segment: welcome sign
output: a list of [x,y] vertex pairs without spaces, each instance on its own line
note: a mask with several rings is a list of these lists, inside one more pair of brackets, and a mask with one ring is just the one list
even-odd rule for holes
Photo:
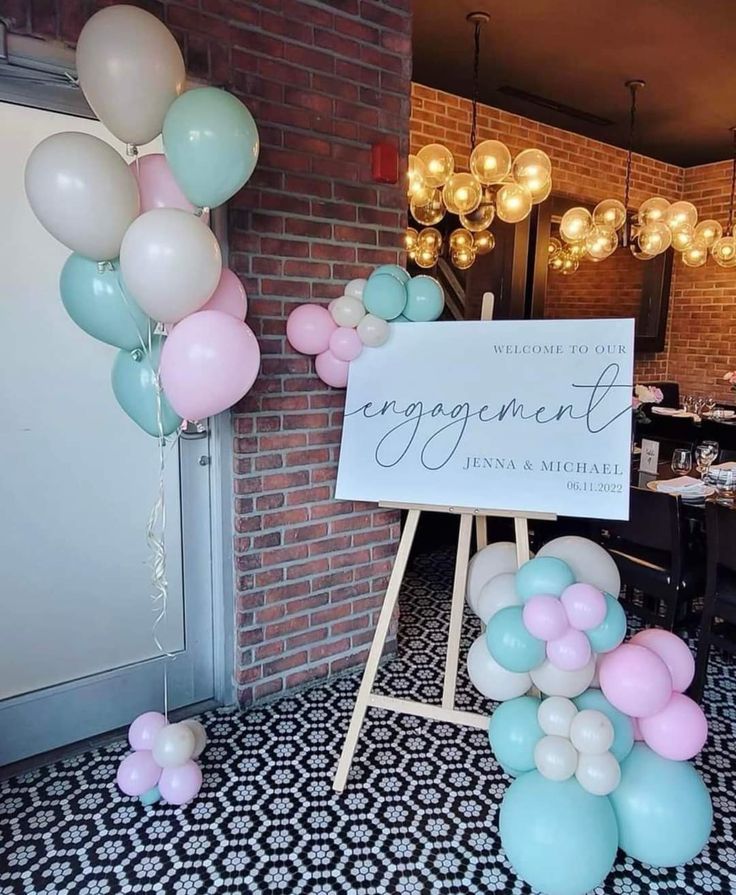
[[337,499],[555,513],[562,515],[617,519],[628,519],[634,326],[632,319],[414,323],[393,325],[390,341],[380,349],[365,351],[351,363],[336,492]]

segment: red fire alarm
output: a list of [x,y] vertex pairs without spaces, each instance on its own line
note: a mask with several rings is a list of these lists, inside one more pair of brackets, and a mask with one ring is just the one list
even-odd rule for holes
[[399,174],[399,162],[398,151],[395,145],[386,142],[372,144],[371,150],[372,170],[373,181],[381,183],[389,183],[393,184],[397,183]]

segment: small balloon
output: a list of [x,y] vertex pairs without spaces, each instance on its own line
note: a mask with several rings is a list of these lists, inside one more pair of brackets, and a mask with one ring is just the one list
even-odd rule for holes
[[154,711],[144,713],[137,717],[131,724],[128,731],[128,740],[132,749],[137,750],[144,750],[151,751],[156,734],[169,723],[163,714]]
[[358,324],[357,329],[358,336],[364,345],[368,347],[379,347],[387,341],[390,335],[390,328],[388,323],[384,320],[371,314],[366,314]]
[[574,703],[578,710],[593,709],[606,715],[613,726],[614,732],[614,738],[610,750],[613,755],[619,763],[627,757],[633,747],[634,739],[634,723],[631,718],[611,705],[600,690],[590,689],[575,698]]
[[666,665],[670,673],[674,690],[681,693],[685,692],[693,681],[695,670],[695,663],[693,655],[688,646],[681,638],[669,631],[651,628],[642,630],[633,636],[630,642],[645,647],[658,655]]
[[560,559],[549,556],[538,556],[523,564],[518,571],[516,581],[517,592],[524,602],[533,596],[541,594],[560,596],[565,589],[575,582],[572,571],[567,563]]
[[158,732],[155,738],[152,753],[154,759],[161,768],[167,768],[180,767],[192,758],[195,747],[195,739],[193,731],[186,725],[179,723],[167,725]]
[[575,774],[578,761],[578,754],[569,740],[561,736],[553,735],[545,735],[536,745],[534,755],[536,768],[542,776],[549,780],[562,781],[567,780]]
[[515,573],[517,568],[516,543],[509,541],[501,541],[489,545],[477,552],[471,559],[468,568],[466,591],[466,599],[473,612],[477,614],[477,608],[481,589],[491,578],[503,573]]
[[116,780],[118,787],[128,796],[139,796],[148,791],[158,783],[162,770],[153,757],[151,751],[141,750],[132,753],[122,760],[117,772]]
[[[520,600],[515,591],[515,572],[499,573],[487,581],[481,588],[477,603],[477,615],[486,626],[492,617],[503,608],[520,605]],[[528,625],[527,628],[534,636],[538,636]],[[526,618],[523,619],[526,625]]]
[[366,311],[386,321],[391,320],[403,312],[407,302],[407,293],[403,282],[390,273],[381,273],[370,276],[363,293],[363,301]]
[[436,279],[427,275],[420,275],[410,279],[406,286],[407,299],[403,313],[410,320],[417,322],[428,322],[438,320],[444,310],[445,300],[443,289]]
[[595,660],[592,656],[589,662],[582,670],[570,671],[559,669],[547,660],[530,672],[532,683],[544,694],[548,696],[563,696],[569,698],[573,698],[580,695],[589,687],[595,672]]
[[[489,621],[486,631],[486,640],[490,654],[502,667],[514,672],[529,672],[544,661],[545,645],[543,641],[532,636],[524,625],[521,606],[509,606],[496,613]],[[520,767],[512,762],[511,766]]]
[[609,593],[604,593],[606,605],[606,615],[600,624],[586,632],[592,648],[597,654],[609,652],[621,644],[626,636],[627,622],[624,610],[620,603]]
[[609,751],[599,754],[580,754],[575,774],[577,780],[586,791],[597,796],[606,796],[612,793],[618,786],[621,778],[621,769],[619,763]]
[[207,743],[207,738],[205,728],[198,720],[190,718],[179,722],[190,729],[195,739],[195,745],[192,758],[196,760],[202,755]]
[[287,320],[286,333],[289,344],[298,352],[309,355],[315,355],[320,354],[328,349],[331,336],[337,330],[337,325],[328,310],[321,306],[313,304],[305,304],[299,306],[291,312]]
[[361,353],[363,348],[363,344],[356,329],[348,327],[338,327],[331,335],[329,343],[329,349],[335,357],[342,361],[349,362],[357,358]]
[[564,608],[558,597],[544,594],[540,594],[530,598],[523,607],[523,620],[528,631],[537,638],[548,641],[554,640],[563,636],[570,626]]
[[344,295],[355,298],[362,301],[363,293],[368,280],[360,278],[356,278],[348,282],[344,289]]
[[357,327],[366,314],[366,308],[361,300],[350,296],[345,295],[331,302],[329,311],[334,321],[338,326],[349,327]]
[[695,757],[701,750],[705,744],[708,732],[707,721],[702,709],[693,700],[679,692],[673,692],[671,698],[665,707],[657,714],[639,719],[639,727],[645,743],[655,752],[664,758],[680,761],[685,761]]
[[489,724],[489,741],[495,757],[499,763],[521,771],[527,771],[535,768],[535,748],[544,735],[537,718],[540,700],[529,696],[521,696],[499,705],[491,716]]
[[155,786],[138,796],[140,803],[146,807],[152,806],[153,805],[160,801],[161,797],[158,786]]
[[349,370],[349,363],[339,359],[329,349],[317,356],[315,363],[316,373],[325,384],[337,388],[345,388],[347,385]]
[[182,766],[164,768],[158,783],[160,792],[164,800],[173,805],[183,805],[195,798],[199,792],[202,784],[202,774],[200,768],[193,760],[189,760]]
[[245,289],[240,280],[234,272],[227,268],[223,268],[219,282],[214,292],[200,310],[214,310],[229,314],[242,322],[245,318],[247,311],[247,299]]
[[567,671],[576,671],[583,668],[589,663],[592,653],[589,641],[584,633],[574,628],[568,628],[561,636],[553,640],[548,641],[546,647],[546,655],[550,662],[558,668]]
[[672,695],[672,678],[664,661],[656,654],[645,647],[631,643],[625,643],[605,655],[600,663],[599,674],[601,690],[610,703],[624,713],[636,718],[642,718],[659,713],[666,705]]
[[501,702],[521,696],[527,692],[531,685],[531,679],[528,673],[517,673],[506,670],[495,661],[488,651],[484,635],[482,633],[472,644],[467,656],[467,668],[470,680],[476,689],[484,696],[495,701]]
[[570,738],[573,745],[580,753],[589,754],[601,754],[608,751],[612,746],[614,739],[614,728],[608,717],[602,712],[592,709],[583,709],[577,713],[571,724],[570,733]]
[[583,583],[576,583],[566,588],[563,592],[560,599],[565,609],[570,625],[580,631],[587,631],[596,627],[604,621],[607,609],[606,601],[602,592],[591,585]]
[[556,696],[551,696],[542,700],[538,712],[539,723],[545,734],[560,737],[569,737],[571,724],[578,711],[576,705],[568,698]]

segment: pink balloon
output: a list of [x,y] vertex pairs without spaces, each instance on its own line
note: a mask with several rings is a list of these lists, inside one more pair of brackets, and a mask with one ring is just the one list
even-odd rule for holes
[[701,708],[693,700],[679,692],[674,692],[669,702],[659,713],[640,719],[639,725],[644,740],[649,747],[664,758],[680,761],[689,760],[699,753],[706,741],[708,729],[706,718]]
[[363,345],[356,329],[345,327],[338,327],[332,334],[329,341],[329,349],[335,357],[342,361],[349,362],[357,358],[362,351]]
[[228,268],[223,267],[221,276],[217,287],[212,295],[199,310],[217,310],[231,315],[241,321],[245,319],[247,311],[247,299],[245,289],[236,274]]
[[577,583],[567,587],[563,592],[560,599],[565,609],[570,625],[574,628],[582,631],[589,630],[596,627],[602,623],[605,617],[607,609],[606,601],[602,592],[591,585],[583,583]]
[[194,760],[189,760],[183,765],[176,767],[163,769],[158,784],[160,793],[163,799],[174,805],[182,805],[192,800],[198,794],[202,784],[202,775],[201,770]]
[[160,372],[163,389],[170,404],[181,417],[191,420],[199,420],[226,410],[242,398],[253,385],[260,367],[260,349],[254,334],[245,323],[220,311],[198,311],[181,320],[164,342],[161,354]]
[[589,662],[591,655],[591,645],[584,633],[573,628],[568,628],[566,632],[558,638],[547,642],[546,651],[547,657],[552,665],[561,670],[568,671],[575,671],[581,669]]
[[567,617],[563,606],[557,597],[545,594],[532,596],[523,607],[523,622],[530,634],[539,639],[547,641],[554,640],[562,636],[569,628]]
[[688,688],[694,678],[695,668],[694,658],[687,644],[679,637],[673,633],[659,629],[645,629],[635,635],[630,642],[638,644],[647,648],[658,655],[667,666],[671,676],[674,690],[682,693]]
[[[138,157],[131,162],[129,166],[138,184],[140,199],[140,214],[156,208],[177,208],[194,214],[196,209],[187,199],[176,182],[164,154],[154,153]],[[205,211],[202,215],[203,222],[207,223],[209,219],[209,213]]]
[[652,651],[638,644],[625,643],[603,656],[599,673],[601,689],[604,695],[612,705],[624,713],[636,718],[644,718],[660,712],[668,702],[672,694],[672,678],[664,661]]
[[317,374],[325,384],[338,388],[345,388],[348,380],[349,363],[338,358],[329,349],[318,355],[316,359],[315,366]]
[[318,355],[328,350],[330,339],[337,327],[328,310],[322,306],[311,304],[306,304],[298,307],[289,315],[286,328],[288,342],[298,352],[310,355]]
[[117,771],[116,780],[118,786],[126,795],[133,796],[141,795],[154,787],[158,783],[162,770],[153,758],[152,753],[147,750],[134,752],[123,759]]
[[131,723],[128,733],[128,740],[131,747],[135,750],[152,750],[155,737],[159,730],[166,726],[168,722],[164,715],[158,712],[153,711],[144,713],[139,716]]

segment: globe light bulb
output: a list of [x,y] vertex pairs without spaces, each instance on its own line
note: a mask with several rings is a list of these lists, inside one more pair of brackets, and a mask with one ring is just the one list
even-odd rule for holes
[[457,228],[450,235],[449,241],[450,251],[458,251],[462,249],[473,247],[473,234],[470,232],[462,228]]
[[589,232],[592,226],[592,216],[588,210],[582,207],[573,207],[564,213],[561,220],[559,229],[561,237],[568,243],[576,243],[586,239]]
[[665,199],[661,197],[652,197],[641,204],[638,211],[639,222],[642,226],[651,223],[657,223],[663,221],[664,217],[669,209],[670,203]]
[[707,263],[708,246],[704,238],[700,237],[696,237],[690,243],[686,249],[682,252],[682,258],[684,265],[694,268],[702,267]]
[[723,236],[715,242],[711,248],[711,254],[714,259],[721,267],[728,268],[736,267],[736,237],[732,236]]
[[462,214],[459,216],[461,225],[472,232],[477,232],[488,228],[492,222],[495,216],[495,207],[492,201],[488,201],[484,195],[478,208],[467,214]]
[[618,235],[616,230],[613,226],[605,225],[595,225],[589,232],[585,242],[585,246],[588,256],[595,261],[600,261],[604,260],[614,253],[618,247]]
[[410,202],[410,209],[411,215],[417,223],[423,226],[431,226],[439,222],[444,216],[446,210],[441,198],[441,194],[439,190],[434,190],[430,201],[426,204],[418,205],[414,202]]
[[564,251],[568,257],[578,260],[582,260],[587,254],[587,240],[584,240],[577,243],[565,245]]
[[484,255],[490,253],[495,246],[495,237],[487,230],[474,233],[473,238],[473,246],[477,255]]
[[551,162],[548,155],[541,150],[530,148],[519,153],[514,160],[512,167],[512,175],[515,181],[529,190],[534,201],[535,196],[542,196],[547,187],[551,185]]
[[448,211],[455,214],[467,214],[477,209],[482,199],[482,188],[480,183],[472,174],[464,173],[458,173],[451,176],[445,185],[442,193],[444,204]]
[[664,223],[674,232],[687,224],[693,228],[697,225],[698,211],[692,203],[685,201],[678,201],[671,204],[665,213],[664,218]]
[[550,257],[562,249],[562,244],[560,240],[554,237],[550,237],[548,244],[548,254]]
[[423,162],[414,155],[409,155],[408,159],[407,174],[407,197],[411,203],[412,200],[419,205],[426,204],[431,197],[432,192],[432,188],[426,181],[426,167]]
[[501,183],[510,172],[512,163],[511,155],[505,144],[496,140],[486,140],[477,145],[471,154],[469,162],[470,172],[483,184],[490,184]]
[[685,223],[679,225],[677,228],[672,230],[672,246],[675,251],[684,252],[691,244],[695,237],[695,229],[691,224]]
[[425,168],[424,180],[430,187],[440,187],[444,185],[454,172],[454,158],[450,150],[441,144],[433,143],[423,147],[417,154],[418,159],[423,163]]
[[631,253],[635,259],[642,261],[647,261],[652,259],[656,256],[642,251],[638,243],[638,235],[633,240],[629,246]]
[[474,248],[471,245],[470,247],[462,248],[455,251],[451,251],[450,256],[451,263],[458,269],[467,269],[474,263],[476,255]]
[[651,256],[655,256],[665,251],[670,245],[672,241],[672,234],[669,228],[663,222],[648,223],[642,227],[638,235],[637,240],[640,248],[643,253]]
[[717,220],[707,219],[697,224],[695,228],[695,238],[698,239],[702,238],[706,245],[709,249],[723,234],[723,228]]
[[428,227],[420,231],[418,235],[418,244],[420,248],[435,252],[439,252],[442,245],[442,235],[439,230],[433,227]]
[[407,227],[404,234],[404,247],[407,252],[413,252],[416,248],[419,235],[418,231],[415,228]]
[[555,272],[561,272],[563,268],[565,261],[564,255],[560,252],[558,252],[549,259],[548,266]]
[[438,252],[434,251],[431,248],[421,247],[417,249],[415,256],[415,261],[419,267],[427,269],[435,266],[438,260]]
[[576,259],[568,256],[563,259],[563,264],[560,272],[565,276],[569,275],[577,271],[579,267],[579,261]]
[[606,199],[597,204],[593,212],[593,224],[613,227],[614,230],[618,230],[623,226],[626,221],[626,209],[621,201],[614,199]]
[[502,221],[515,224],[523,220],[529,215],[532,205],[531,193],[524,186],[514,183],[505,183],[499,190],[496,196],[496,213]]
[[552,180],[550,178],[536,190],[530,190],[533,204],[539,204],[545,200],[551,194],[552,188]]

